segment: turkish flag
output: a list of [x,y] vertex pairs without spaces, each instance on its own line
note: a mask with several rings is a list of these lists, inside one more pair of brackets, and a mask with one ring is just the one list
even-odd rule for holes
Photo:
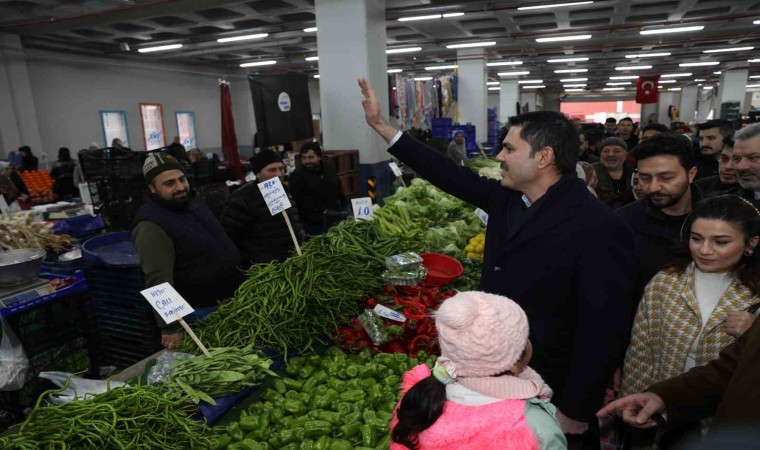
[[659,76],[645,77],[637,77],[636,90],[636,103],[642,104],[657,103],[658,97],[658,88]]

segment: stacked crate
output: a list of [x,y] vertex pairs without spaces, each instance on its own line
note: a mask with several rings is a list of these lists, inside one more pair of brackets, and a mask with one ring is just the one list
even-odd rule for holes
[[327,151],[323,151],[323,159],[326,164],[330,164],[335,170],[340,182],[343,195],[347,199],[359,197],[361,188],[360,165],[359,154],[359,150],[331,150]]
[[[100,340],[100,351],[103,364],[121,368],[125,368],[161,350],[161,334],[151,307],[140,293],[145,287],[144,279],[136,252],[131,246],[129,231],[105,234],[88,240],[83,246],[83,254],[86,266],[85,274],[90,291],[97,329]],[[99,254],[100,250],[109,247],[123,249],[124,256],[123,260],[116,262]]]

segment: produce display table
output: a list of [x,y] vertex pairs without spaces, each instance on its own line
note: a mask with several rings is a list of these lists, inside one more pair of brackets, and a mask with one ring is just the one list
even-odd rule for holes
[[19,418],[23,409],[36,401],[38,395],[50,386],[47,381],[35,377],[40,371],[57,370],[71,372],[79,372],[89,368],[89,375],[97,375],[99,367],[99,358],[89,317],[88,288],[80,271],[73,277],[45,274],[40,278],[59,283],[62,287],[49,293],[42,288],[12,295],[2,300],[0,312],[21,343],[31,366],[29,378],[21,390],[6,392],[0,398],[0,411],[6,411],[12,421]]

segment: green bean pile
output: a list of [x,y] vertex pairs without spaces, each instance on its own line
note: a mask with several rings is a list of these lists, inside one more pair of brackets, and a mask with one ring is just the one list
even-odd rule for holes
[[57,406],[40,406],[41,397],[28,419],[21,425],[18,433],[0,439],[0,447],[4,450],[58,449],[87,449],[98,450],[123,449],[168,450],[207,449],[211,447],[215,433],[189,417],[196,407],[173,397],[162,387],[156,386],[116,388],[87,400],[76,401]]
[[203,355],[181,360],[171,367],[172,372],[164,386],[175,392],[188,397],[193,403],[197,404],[202,400],[212,405],[217,405],[213,398],[221,398],[239,392],[243,389],[257,385],[267,375],[278,376],[273,372],[269,370],[273,360],[262,357],[250,345],[245,348],[238,348],[230,347],[209,349],[210,356]]
[[[368,292],[377,291],[384,284],[378,275],[384,270],[384,257],[409,250],[400,239],[379,237],[372,222],[358,222],[350,219],[330,229],[325,235],[312,238],[303,248],[303,256],[294,256],[280,263],[254,265],[246,273],[247,279],[236,292],[233,298],[220,304],[218,311],[209,315],[205,321],[194,326],[197,335],[206,345],[214,347],[243,347],[252,345],[275,350],[285,355],[289,349],[307,350],[311,348],[316,338],[332,334],[338,324],[345,324],[358,313],[357,302]],[[183,339],[182,351],[193,353],[199,352],[191,340]]]

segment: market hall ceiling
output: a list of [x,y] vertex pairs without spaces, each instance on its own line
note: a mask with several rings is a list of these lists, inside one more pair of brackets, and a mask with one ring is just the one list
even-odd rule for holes
[[[499,72],[529,71],[518,79],[540,79],[549,88],[562,89],[563,79],[588,79],[577,83],[596,89],[605,86],[611,76],[686,73],[693,75],[674,79],[674,87],[699,80],[707,86],[718,79],[716,72],[734,67],[756,66],[747,60],[760,59],[760,0],[599,0],[563,7],[523,9],[519,8],[577,2],[581,0],[492,1],[386,0],[387,48],[421,47],[420,52],[388,54],[388,68],[400,68],[406,73],[432,75],[424,67],[456,63],[456,49],[446,48],[451,44],[490,41],[496,44],[485,48],[489,62],[523,61],[520,65],[489,66],[489,78],[497,81]],[[303,30],[316,25],[314,0],[261,0],[235,1],[193,0],[0,0],[0,32],[20,34],[25,48],[132,60],[162,61],[231,70],[244,63],[276,59],[276,65],[250,68],[263,73],[303,72],[318,74],[318,62],[305,59],[317,55],[317,33]],[[641,35],[640,31],[679,26],[704,26],[700,31],[667,34]],[[152,53],[136,53],[139,48],[183,43],[180,49]],[[268,32],[267,38],[221,43],[216,39]],[[537,42],[536,38],[576,36],[591,35],[588,39],[573,41]],[[398,21],[403,17],[465,13],[432,20]],[[587,56],[589,61],[548,63],[548,59],[560,59]],[[625,56],[669,52],[670,56],[633,58]],[[720,62],[716,65],[680,67],[679,63]],[[617,67],[652,65],[652,69],[615,70]],[[704,50],[726,49],[731,51],[708,53]],[[754,47],[749,50],[730,50],[739,47]]]

